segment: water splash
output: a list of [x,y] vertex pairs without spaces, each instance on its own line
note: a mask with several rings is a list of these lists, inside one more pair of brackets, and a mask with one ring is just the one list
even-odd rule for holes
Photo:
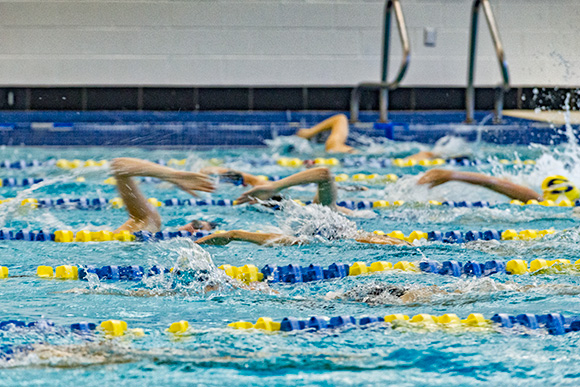
[[[26,198],[30,198],[35,191],[45,187],[60,183],[71,181],[74,177],[61,177],[59,178],[53,178],[44,180],[18,192],[16,196],[10,202],[2,203],[2,209],[0,212],[0,225],[5,226],[8,219],[16,214],[20,216],[23,215],[22,211],[26,211],[30,208],[22,208],[21,202]],[[46,224],[48,225],[58,224],[52,215]],[[42,221],[46,222],[48,218],[44,218]],[[37,216],[34,220],[39,220]]]
[[268,147],[271,153],[288,154],[292,153],[307,154],[311,154],[314,152],[312,147],[309,141],[303,138],[296,136],[280,136],[273,139],[264,141]]
[[482,120],[477,126],[476,131],[477,129],[477,134],[475,142],[473,147],[474,149],[479,151],[476,156],[480,157],[482,152],[481,153],[480,148],[482,141],[482,137],[483,129],[486,123],[494,117],[494,113],[489,113],[491,114],[486,115]]
[[288,200],[282,202],[282,211],[276,215],[281,230],[285,234],[307,239],[314,238],[326,240],[353,238],[357,232],[357,228],[356,223],[348,219],[334,210],[328,207],[314,204],[307,206],[302,206],[292,201]]
[[568,144],[573,148],[577,150],[578,146],[578,141],[571,125],[570,108],[570,103],[571,95],[568,91],[564,103],[564,109],[565,129],[565,133],[568,139]]
[[472,147],[472,145],[463,138],[451,135],[448,135],[441,138],[436,142],[431,151],[433,153],[439,157],[446,159],[458,157],[463,156],[470,156],[474,153]]
[[402,154],[411,154],[419,151],[428,150],[428,146],[417,142],[404,142],[396,141],[381,137],[372,137],[356,132],[351,132],[349,136],[349,141],[353,141],[356,145],[357,149],[361,151],[361,153],[371,155],[380,155],[386,157],[398,157]]

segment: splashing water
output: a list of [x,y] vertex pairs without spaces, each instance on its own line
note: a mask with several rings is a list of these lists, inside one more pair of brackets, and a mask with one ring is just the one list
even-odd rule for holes
[[526,176],[517,176],[523,178],[522,183],[537,186],[546,176],[553,175],[563,175],[575,182],[580,182],[580,147],[577,140],[575,131],[571,124],[570,115],[570,103],[571,95],[567,92],[564,104],[565,131],[564,132],[568,141],[558,148],[553,149],[543,148],[543,153],[536,162],[535,168]]
[[469,156],[473,154],[472,146],[464,139],[456,136],[449,135],[441,138],[436,142],[432,150],[432,152],[440,157],[445,159],[463,156]]
[[176,246],[173,242],[171,248],[172,254],[177,253],[178,257],[173,266],[171,278],[172,286],[176,291],[184,291],[188,293],[202,294],[208,291],[208,286],[213,290],[219,290],[232,285],[231,279],[223,271],[218,269],[214,263],[210,254],[189,238],[180,238],[176,243],[184,245]]
[[571,94],[568,92],[565,99],[564,104],[565,131],[568,140],[568,144],[576,149],[578,146],[578,142],[575,134],[573,129],[571,125],[570,110],[570,104]]
[[[230,290],[239,286],[236,281],[226,275],[224,271],[218,269],[214,263],[210,254],[189,238],[177,238],[167,243],[159,243],[157,247],[160,252],[159,256],[163,259],[167,257],[173,257],[174,262],[170,272],[144,276],[141,282],[136,284],[134,289],[125,289],[120,283],[109,284],[101,282],[96,274],[91,273],[87,274],[88,289],[75,288],[68,292],[76,293],[107,294],[142,297],[183,295],[184,296],[205,296],[206,294]],[[153,262],[151,264],[166,267],[163,263]],[[164,262],[172,262],[167,258]]]
[[[15,213],[19,213],[22,207],[21,203],[23,200],[32,196],[32,193],[41,188],[52,185],[56,183],[59,183],[71,181],[74,177],[61,177],[59,178],[47,179],[33,185],[28,188],[22,190],[18,192],[16,196],[10,202],[4,203],[0,212],[0,225],[5,226],[8,218],[12,217]],[[54,225],[50,221],[47,225]],[[54,216],[51,216],[52,220],[54,220]]]
[[264,140],[269,149],[271,153],[287,154],[296,152],[302,154],[313,154],[313,149],[309,141],[303,138],[296,136],[280,136],[270,140]]
[[[495,116],[491,113],[487,115],[482,119],[482,120],[477,126],[476,131],[477,129],[477,134],[475,143],[474,144],[474,148],[475,150],[479,150],[482,142],[482,136],[484,125]],[[480,154],[476,155],[480,157]],[[477,152],[480,153],[482,152]]]
[[301,238],[319,238],[327,240],[353,238],[357,232],[357,228],[356,223],[350,220],[328,207],[317,205],[302,206],[292,201],[287,200],[282,202],[282,211],[277,216],[280,227],[283,233]]
[[379,155],[387,157],[398,157],[402,154],[414,153],[418,151],[428,150],[428,146],[417,142],[403,142],[381,137],[372,137],[356,132],[351,132],[349,135],[349,142],[351,141],[355,143],[357,148],[361,153],[371,155]]

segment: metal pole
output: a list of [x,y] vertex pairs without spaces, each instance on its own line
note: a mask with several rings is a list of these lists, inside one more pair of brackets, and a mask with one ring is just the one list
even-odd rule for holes
[[[380,121],[386,122],[388,117],[388,112],[389,90],[397,88],[404,77],[410,62],[410,45],[405,22],[399,0],[388,0],[385,6],[383,38],[382,59],[381,82],[367,82],[359,83],[352,91],[350,105],[351,113],[350,122],[353,123],[358,121],[361,94],[362,90],[379,90],[379,97]],[[403,52],[403,58],[397,76],[394,81],[390,83],[387,81],[388,73],[389,48],[390,42],[391,14],[394,8],[395,18],[396,16]]]
[[493,120],[495,124],[499,124],[502,123],[504,102],[505,88],[501,86],[497,88],[496,89],[495,109],[494,114],[494,120]]
[[505,92],[509,87],[509,74],[507,64],[503,47],[499,36],[499,32],[493,14],[489,0],[482,0],[482,4],[486,18],[486,19],[491,35],[499,65],[502,78],[502,84],[501,88],[496,91],[495,112],[494,123],[501,123],[504,101]]
[[[382,58],[382,67],[381,82],[383,83],[387,82],[388,72],[390,40],[391,22],[391,12],[393,4],[393,0],[390,0],[385,3],[384,18],[383,43]],[[386,88],[379,88],[379,98],[380,122],[387,122],[388,89]]]
[[475,99],[474,82],[475,60],[477,45],[478,19],[479,8],[481,1],[479,0],[475,0],[473,3],[472,10],[470,40],[468,66],[468,71],[466,95],[466,123],[472,123],[474,120]]
[[350,113],[350,123],[354,123],[358,122],[359,108],[360,100],[359,102],[360,94],[360,87],[356,87],[352,90],[351,94]]

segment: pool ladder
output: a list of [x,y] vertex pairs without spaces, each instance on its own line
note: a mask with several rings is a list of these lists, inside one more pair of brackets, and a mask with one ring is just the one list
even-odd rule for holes
[[505,92],[509,89],[509,77],[508,66],[506,61],[503,47],[499,35],[499,31],[490,5],[489,0],[474,0],[472,7],[468,71],[466,95],[466,123],[473,123],[474,119],[475,101],[475,94],[474,81],[478,23],[479,9],[483,7],[484,12],[496,53],[500,68],[502,79],[502,84],[496,90],[494,116],[494,123],[500,123],[502,119]]
[[[390,89],[396,89],[404,77],[410,62],[410,47],[407,29],[399,0],[388,0],[385,5],[383,30],[382,71],[381,82],[376,83],[366,82],[358,84],[351,92],[351,122],[357,122],[360,105],[360,96],[363,89],[379,90],[379,98],[380,122],[386,122],[388,117],[388,93]],[[401,63],[397,77],[391,82],[387,82],[389,56],[389,52],[391,21],[391,14],[393,10],[396,18],[403,51],[403,59]]]
[[[389,90],[396,89],[404,77],[410,62],[410,47],[407,29],[399,0],[388,0],[385,5],[385,12],[383,34],[382,69],[381,82],[364,82],[359,84],[352,90],[350,104],[351,122],[358,122],[361,90],[379,90],[379,98],[380,122],[386,122],[388,118],[388,96]],[[494,119],[495,123],[501,123],[505,92],[509,89],[509,72],[497,25],[490,5],[489,0],[474,0],[472,7],[467,85],[466,92],[466,123],[474,123],[475,95],[474,81],[479,9],[483,7],[499,64],[503,83],[496,89]],[[396,78],[391,82],[387,83],[391,21],[391,14],[394,10],[403,52],[401,64]]]

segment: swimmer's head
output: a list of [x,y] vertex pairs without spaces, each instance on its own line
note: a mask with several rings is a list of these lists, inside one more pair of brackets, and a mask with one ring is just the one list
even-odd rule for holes
[[393,297],[400,298],[408,292],[408,288],[400,286],[375,282],[375,283],[360,285],[344,293],[345,298],[358,302],[375,303],[383,303],[385,297]]
[[567,199],[573,201],[580,198],[580,191],[577,187],[570,183],[566,177],[559,175],[554,175],[546,178],[542,183],[543,196],[545,200],[550,200],[557,202]]
[[174,288],[179,287],[185,287],[189,288],[199,285],[203,286],[202,291],[206,293],[211,291],[215,291],[219,290],[219,284],[211,278],[210,271],[202,269],[196,270],[178,270],[174,272],[173,280],[174,278],[173,286]]
[[374,287],[371,287],[368,291],[367,295],[370,296],[376,296],[376,297],[388,294],[395,297],[401,297],[407,292],[406,288],[394,285],[377,283]]
[[216,228],[219,225],[215,222],[210,222],[202,220],[194,220],[192,221],[186,225],[180,227],[178,231],[188,231],[192,233],[194,233],[198,231],[210,231]]
[[280,207],[280,202],[285,199],[280,195],[276,194],[267,200],[268,201],[261,202],[261,206],[262,205],[269,208],[275,209],[279,209]]
[[245,185],[244,177],[243,176],[240,172],[234,171],[228,171],[223,173],[222,172],[219,176],[220,178],[220,182],[230,183],[238,186],[241,185]]

